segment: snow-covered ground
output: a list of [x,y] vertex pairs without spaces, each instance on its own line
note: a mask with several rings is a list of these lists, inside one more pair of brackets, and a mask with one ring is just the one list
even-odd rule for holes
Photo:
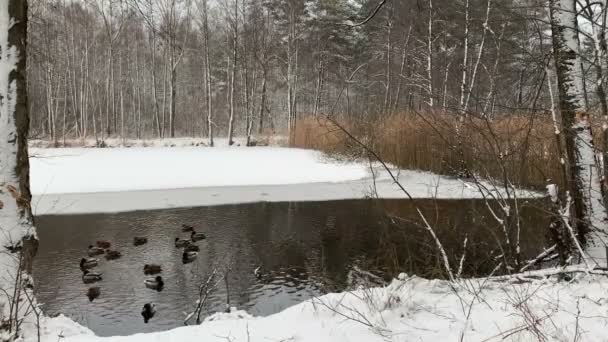
[[540,280],[524,283],[475,279],[453,283],[437,280],[428,280],[400,275],[400,279],[383,288],[326,295],[300,304],[268,317],[253,317],[242,311],[212,316],[200,326],[184,327],[163,332],[119,337],[101,338],[63,317],[43,320],[42,341],[86,342],[103,341],[147,342],[160,341],[252,341],[292,341],[329,342],[348,341],[352,342],[389,341],[579,341],[606,341],[608,322],[608,278],[580,275],[570,282],[556,282],[552,280]]
[[[175,138],[151,139],[122,139],[113,137],[104,139],[103,143],[106,148],[143,147],[179,147],[208,146],[208,138],[202,138],[183,137]],[[288,140],[288,136],[278,135],[264,135],[252,138],[259,146],[283,146],[287,144]],[[67,139],[63,145],[63,139],[58,142],[62,147],[91,148],[98,147],[100,141],[90,138],[85,139]],[[48,148],[55,147],[53,141],[34,139],[28,141],[29,148]],[[228,139],[223,137],[215,138],[214,139],[214,147],[228,147]],[[233,137],[233,146],[246,146],[246,137]]]
[[[266,201],[308,201],[364,198],[374,193],[383,198],[405,198],[406,196],[384,171],[376,165],[371,168],[367,162],[342,162],[331,159],[317,151],[271,147],[134,147],[130,148],[31,148],[31,188],[34,196],[32,205],[36,214],[110,212]],[[419,171],[394,170],[403,186],[414,198],[478,198],[483,196],[475,185],[456,179]],[[530,193],[522,192],[521,196],[530,196]]]

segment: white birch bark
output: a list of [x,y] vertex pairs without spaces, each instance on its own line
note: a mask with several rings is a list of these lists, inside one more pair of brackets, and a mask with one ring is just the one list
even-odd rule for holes
[[432,72],[433,64],[432,66],[433,44],[433,36],[432,38],[433,32],[433,4],[432,0],[429,0],[429,16],[428,21],[427,44],[427,74],[428,80],[429,106],[432,107],[434,106],[434,101],[433,76]]
[[27,32],[27,4],[25,0],[0,0],[0,231],[0,247],[4,250],[0,255],[0,262],[2,274],[0,278],[0,287],[7,296],[0,297],[0,314],[3,321],[9,323],[10,327],[3,326],[2,336],[6,332],[14,336],[19,336],[20,323],[28,308],[23,297],[24,291],[28,291],[25,286],[30,282],[31,263],[37,244],[31,213],[29,183],[29,165],[27,149],[27,133],[29,124],[25,76],[26,64],[25,44]]
[[604,265],[606,261],[605,248],[608,241],[606,233],[608,232],[608,216],[602,197],[599,171],[597,167],[591,129],[585,109],[585,102],[582,78],[581,61],[578,49],[579,41],[577,27],[576,0],[550,0],[550,6],[554,48],[556,60],[556,68],[560,93],[560,105],[562,120],[566,133],[566,147],[569,159],[571,174],[569,178],[573,181],[570,188],[575,197],[574,202],[579,236],[586,242],[586,251],[589,257],[596,263]]

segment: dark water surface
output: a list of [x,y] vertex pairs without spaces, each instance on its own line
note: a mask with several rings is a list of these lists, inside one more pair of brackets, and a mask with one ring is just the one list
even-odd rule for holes
[[[345,201],[292,203],[259,203],[183,209],[173,209],[112,214],[99,214],[37,217],[40,246],[34,267],[37,297],[48,314],[64,313],[103,336],[163,330],[183,325],[184,312],[191,312],[198,297],[198,288],[216,266],[231,260],[233,265],[228,275],[228,286],[223,281],[211,295],[206,313],[225,309],[228,288],[232,305],[256,315],[270,315],[318,294],[346,289],[349,269],[354,265],[373,271],[388,279],[397,272],[403,271],[429,277],[444,277],[433,243],[425,230],[420,228],[419,220],[412,202],[403,200],[350,200]],[[415,203],[422,208],[453,259],[457,260],[462,252],[462,242],[466,233],[469,239],[465,271],[467,275],[485,274],[494,267],[493,257],[498,249],[494,236],[500,231],[495,220],[491,219],[485,203],[477,200],[443,201],[420,200]],[[103,280],[95,285],[101,287],[101,297],[90,303],[85,294],[89,286],[82,283],[78,262],[86,254],[87,246],[99,239],[109,240],[124,256],[111,262],[101,258],[99,266],[93,270],[103,273]],[[535,254],[542,246],[548,219],[539,201],[519,204],[522,220],[522,249],[524,256]],[[181,250],[174,248],[174,237],[187,237],[181,230],[181,223],[197,225],[208,238],[198,243],[202,251],[192,264],[182,265]],[[145,288],[143,266],[147,263],[162,264],[165,287],[161,293]],[[158,313],[148,324],[144,324],[140,312],[143,305],[149,302],[156,303]],[[145,236],[150,241],[146,245],[133,247],[133,236]],[[252,270],[262,264],[265,274],[261,280],[256,278]]]

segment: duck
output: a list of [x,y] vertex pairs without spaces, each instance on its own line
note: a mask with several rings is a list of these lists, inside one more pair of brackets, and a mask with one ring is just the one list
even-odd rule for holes
[[141,314],[144,319],[144,323],[146,323],[147,324],[150,319],[154,317],[155,313],[156,313],[155,304],[150,303],[146,303],[143,307],[141,313]]
[[133,245],[136,246],[138,246],[146,244],[148,241],[149,240],[145,237],[134,237],[133,241]]
[[193,232],[195,228],[194,226],[186,224],[182,224],[182,232]]
[[113,260],[118,259],[123,255],[118,251],[112,250],[108,250],[106,253],[105,258],[108,260]]
[[261,279],[263,275],[262,265],[261,267],[261,265],[254,269],[254,274],[257,279]]
[[103,248],[96,247],[92,245],[89,245],[88,250],[88,254],[90,257],[98,255],[104,254],[105,252]]
[[176,237],[175,240],[175,246],[179,248],[180,247],[185,247],[190,244],[190,241],[188,240],[180,239]]
[[189,245],[185,246],[184,251],[189,252],[198,252],[200,251],[200,247],[198,245],[191,243]]
[[85,269],[83,272],[82,279],[85,284],[92,283],[102,280],[102,274],[100,273],[93,273]]
[[189,263],[193,261],[197,258],[198,252],[192,251],[184,251],[182,257],[182,262],[185,264]]
[[205,234],[201,233],[197,233],[196,231],[192,231],[191,234],[191,240],[193,241],[197,241],[201,240],[206,239],[206,238]]
[[109,241],[103,240],[99,240],[97,241],[96,242],[96,246],[100,248],[107,249],[111,248],[111,243]]
[[89,269],[94,267],[98,265],[98,259],[94,258],[82,258],[80,262],[80,268],[84,270],[85,269]]
[[149,275],[157,274],[162,272],[162,269],[160,265],[150,264],[145,264],[143,270],[144,270],[144,274]]
[[156,290],[160,292],[163,288],[164,286],[164,282],[161,276],[157,276],[153,279],[148,279],[144,281],[145,285],[147,288]]
[[100,296],[100,292],[101,292],[99,287],[92,287],[88,289],[87,294],[86,294],[90,302],[92,302]]

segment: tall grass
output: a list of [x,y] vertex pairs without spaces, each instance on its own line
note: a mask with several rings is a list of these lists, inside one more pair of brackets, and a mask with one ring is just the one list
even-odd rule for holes
[[[560,184],[559,158],[556,147],[553,124],[548,116],[540,115],[512,116],[490,120],[471,117],[465,119],[460,126],[463,144],[464,157],[468,169],[480,177],[497,179],[502,182],[507,177],[513,184],[540,189],[544,188],[548,178]],[[400,113],[371,120],[341,119],[336,121],[343,127],[374,150],[383,160],[402,168],[426,170],[446,175],[455,175],[460,168],[458,141],[455,128],[459,123],[457,116],[444,113],[431,113],[415,114]],[[297,123],[295,135],[295,147],[314,149],[355,158],[366,157],[365,153],[332,122],[320,117],[302,119]]]

